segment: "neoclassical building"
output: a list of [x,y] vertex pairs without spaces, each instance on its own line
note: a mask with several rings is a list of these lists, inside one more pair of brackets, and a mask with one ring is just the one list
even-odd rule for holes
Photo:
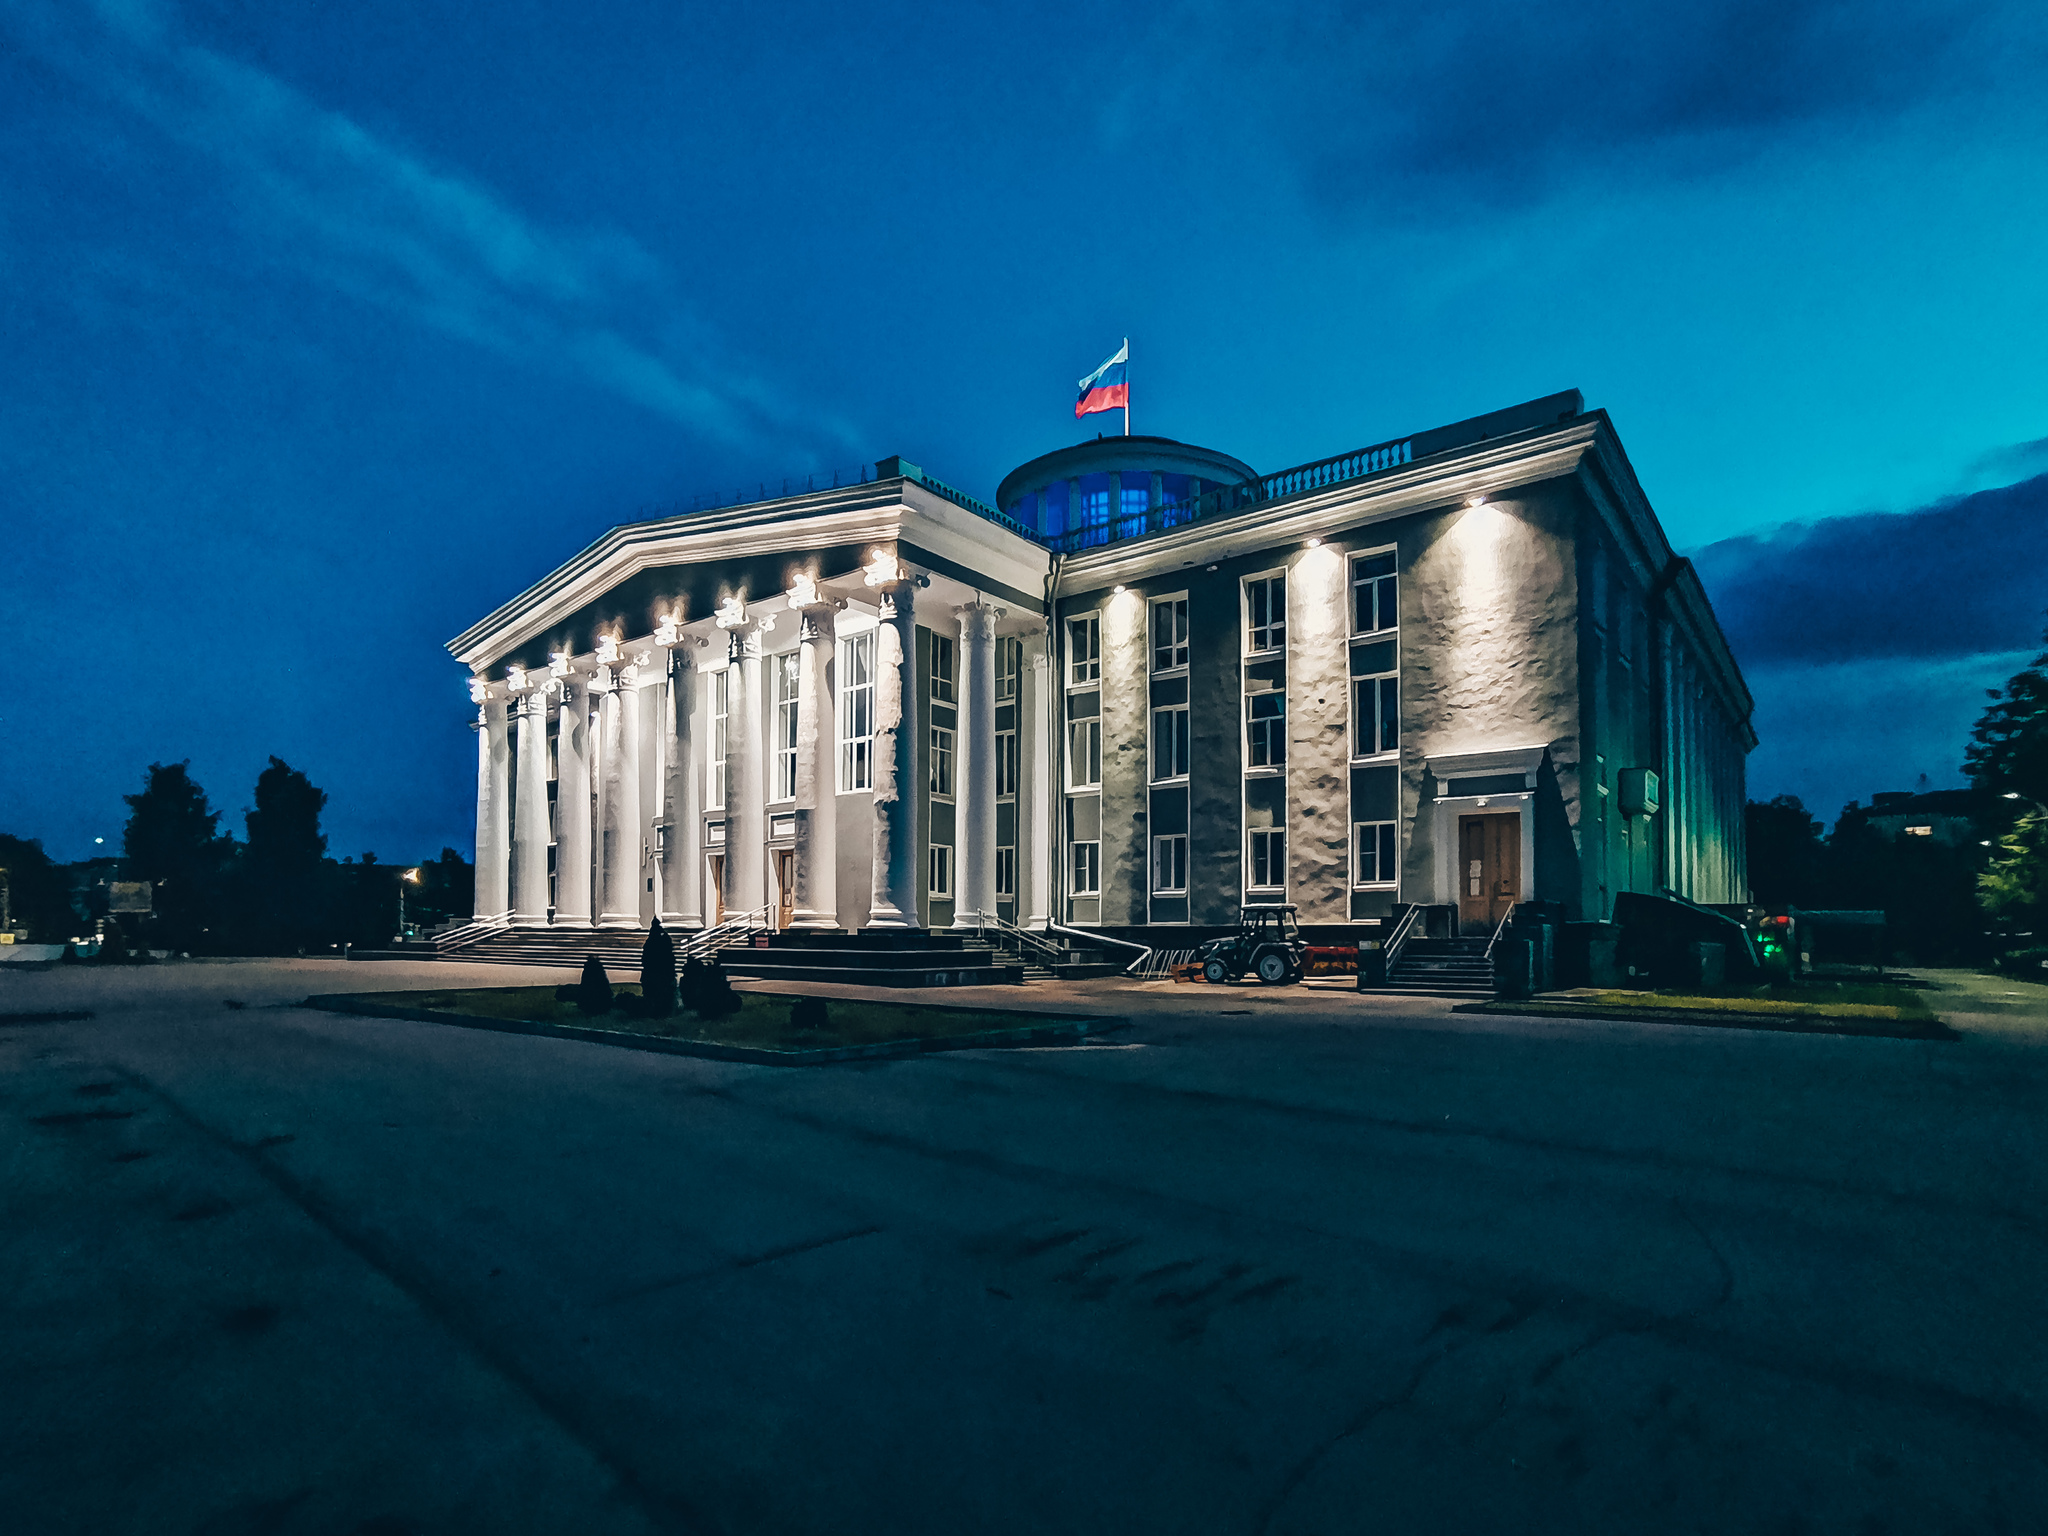
[[617,528],[452,642],[478,708],[477,917],[531,929],[701,928],[746,911],[781,929],[874,931],[974,927],[983,912],[1026,929],[1069,926],[1179,948],[1234,922],[1243,903],[1291,902],[1313,935],[1360,938],[1409,905],[1443,907],[1466,932],[1496,924],[1514,901],[1553,900],[1574,917],[1606,917],[1618,892],[1668,890],[1708,903],[1746,900],[1742,810],[1752,702],[1691,565],[1671,550],[1609,419],[1571,392],[1266,476],[1229,455],[1152,436],[1095,438],[1020,466],[986,504],[894,458],[863,482]]

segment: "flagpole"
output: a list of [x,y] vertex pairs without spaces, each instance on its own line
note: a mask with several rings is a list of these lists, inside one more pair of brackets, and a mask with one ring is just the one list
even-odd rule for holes
[[1126,402],[1124,410],[1125,418],[1125,436],[1130,435],[1129,375],[1128,344],[1128,337],[1124,337],[1123,343],[1126,356]]

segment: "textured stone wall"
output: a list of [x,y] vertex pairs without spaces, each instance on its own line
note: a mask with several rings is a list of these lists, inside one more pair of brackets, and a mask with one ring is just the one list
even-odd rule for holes
[[1149,681],[1148,600],[1138,589],[1107,595],[1101,602],[1103,761],[1102,832],[1103,924],[1110,926],[1144,923],[1148,920],[1149,781]]
[[1288,571],[1288,651],[1286,675],[1288,738],[1289,900],[1297,905],[1302,923],[1343,923],[1349,920],[1349,850],[1350,804],[1348,563],[1344,551],[1327,544],[1295,554]]

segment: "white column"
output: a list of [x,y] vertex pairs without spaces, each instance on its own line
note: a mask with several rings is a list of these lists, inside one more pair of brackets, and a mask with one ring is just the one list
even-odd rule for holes
[[669,655],[663,724],[664,744],[663,813],[669,825],[661,869],[662,921],[665,928],[691,930],[703,927],[699,838],[701,823],[695,766],[694,699],[695,672],[689,648],[697,642],[687,640]]
[[877,638],[874,764],[872,886],[869,924],[878,928],[921,928],[917,907],[918,803],[916,775],[914,581],[899,579],[877,583],[881,601]]
[[995,827],[995,623],[1005,610],[983,602],[960,606],[960,678],[959,727],[956,733],[956,833],[959,884],[954,928],[973,929],[977,914],[996,914],[994,855]]
[[765,851],[765,757],[761,713],[762,659],[758,627],[752,620],[730,625],[727,707],[727,786],[724,831],[724,897],[728,918],[761,908],[768,902]]
[[1047,631],[1026,640],[1026,662],[1020,677],[1020,780],[1017,804],[1019,864],[1019,926],[1043,930],[1050,920],[1060,818],[1053,773],[1058,748],[1053,725],[1054,671],[1046,647]]
[[556,926],[590,927],[593,909],[593,864],[590,714],[591,698],[589,677],[579,673],[562,678],[562,702],[557,722],[556,871]]
[[637,726],[638,796],[636,802],[636,836],[640,851],[636,885],[637,909],[642,925],[650,925],[660,911],[659,866],[656,824],[660,818],[665,781],[663,752],[667,731],[662,722],[667,702],[666,653],[655,649],[635,656],[634,716]]
[[834,929],[839,926],[836,911],[838,846],[836,816],[837,780],[837,728],[833,673],[836,639],[835,603],[821,600],[799,609],[800,641],[796,759],[795,838],[794,842],[795,888],[792,929]]
[[550,834],[547,794],[548,770],[546,696],[542,688],[534,688],[517,699],[516,778],[512,848],[512,923],[523,926],[546,926],[550,904],[547,863]]
[[474,913],[478,920],[501,921],[509,915],[509,829],[506,803],[509,791],[509,746],[506,705],[502,692],[493,697],[488,690],[472,688],[480,706],[477,735],[479,748]]
[[640,839],[637,812],[639,806],[636,695],[628,667],[618,678],[608,669],[601,669],[596,682],[601,692],[600,729],[601,802],[599,806],[602,906],[598,925],[609,928],[635,928],[639,926]]

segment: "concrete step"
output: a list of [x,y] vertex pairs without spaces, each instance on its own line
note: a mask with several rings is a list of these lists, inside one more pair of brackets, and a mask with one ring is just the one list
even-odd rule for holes
[[1024,979],[1021,966],[958,964],[946,969],[896,966],[820,965],[788,966],[765,960],[727,960],[722,964],[727,974],[737,979],[803,982],[888,987],[995,986],[1021,984]]

